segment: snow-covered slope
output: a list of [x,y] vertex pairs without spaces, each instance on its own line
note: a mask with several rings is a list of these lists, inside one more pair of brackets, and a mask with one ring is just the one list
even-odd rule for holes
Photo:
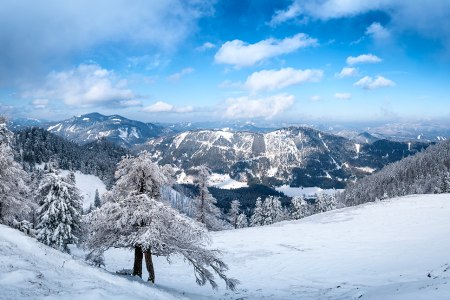
[[171,294],[156,287],[151,287],[147,284],[128,280],[100,269],[91,267],[82,262],[75,260],[70,256],[48,247],[30,238],[18,231],[0,224],[0,300],[31,299],[120,299],[184,299],[184,297]]
[[[222,288],[215,292],[207,287],[197,287],[193,279],[191,267],[176,258],[171,266],[162,258],[156,258],[156,286],[176,290],[193,299],[378,299],[450,299],[450,194],[436,195],[415,195],[328,212],[292,222],[284,222],[269,226],[226,231],[213,234],[214,242],[212,246],[225,251],[224,259],[230,266],[229,274],[242,282],[237,292],[229,292]],[[107,253],[106,258],[107,269],[114,270],[132,267],[132,252],[116,249]]]
[[[76,186],[80,191],[83,198],[83,209],[88,209],[92,203],[93,206],[95,198],[95,191],[98,190],[100,198],[106,190],[106,187],[104,183],[101,179],[94,175],[90,175],[81,173],[80,171],[74,172],[76,181]],[[70,171],[62,170],[61,173],[62,176],[67,176]]]

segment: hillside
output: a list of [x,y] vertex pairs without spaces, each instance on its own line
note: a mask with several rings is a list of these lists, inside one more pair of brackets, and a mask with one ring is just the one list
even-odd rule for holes
[[19,299],[147,299],[184,299],[180,296],[174,296],[166,291],[137,282],[128,280],[100,269],[89,266],[83,262],[74,259],[69,255],[46,246],[15,230],[0,224],[0,299],[8,300]]
[[[170,266],[164,258],[155,258],[157,286],[183,293],[193,299],[400,299],[449,299],[450,287],[447,283],[450,278],[450,247],[448,219],[450,215],[450,194],[437,195],[416,195],[363,205],[315,215],[298,221],[284,222],[269,226],[226,231],[213,233],[213,246],[224,251],[224,259],[230,266],[230,274],[241,281],[238,292],[232,293],[221,288],[216,292],[208,288],[196,286],[191,268],[180,259],[174,259]],[[112,271],[132,267],[132,252],[116,249],[108,252],[106,256],[107,269]]]
[[[179,299],[185,297],[192,299],[405,299],[448,299],[450,287],[447,283],[450,279],[450,248],[448,218],[450,214],[450,194],[409,196],[315,215],[298,221],[284,222],[269,226],[232,230],[213,233],[213,247],[224,251],[224,258],[230,267],[230,275],[242,281],[236,292],[227,291],[221,286],[218,291],[196,285],[193,276],[192,267],[177,257],[173,257],[170,265],[163,257],[155,258],[156,284],[152,286],[138,280],[131,281],[92,267],[37,242],[17,231],[0,225],[0,299],[34,298],[95,299],[99,298],[118,299]],[[132,252],[122,249],[113,249],[106,253],[106,269],[112,272],[132,267]]]
[[210,130],[190,131],[171,136],[166,136],[150,140],[145,148],[150,151],[160,164],[171,163],[186,171],[190,168],[202,164],[206,164],[215,172],[223,174],[229,174],[233,179],[255,183],[274,185],[288,184],[295,187],[303,186],[310,187],[318,186],[324,188],[344,188],[347,180],[366,176],[388,164],[414,154],[427,147],[430,144],[415,142],[397,142],[385,140],[377,140],[372,143],[368,142],[359,144],[346,138],[305,127],[289,127],[265,133],[259,133],[243,131],[239,132],[234,132],[223,130]]

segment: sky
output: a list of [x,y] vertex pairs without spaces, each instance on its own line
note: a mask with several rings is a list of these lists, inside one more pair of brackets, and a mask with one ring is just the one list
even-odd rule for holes
[[393,0],[172,0],[65,0],[3,0],[0,9],[0,113],[11,118],[25,117],[52,120],[58,120],[94,111],[109,115],[116,114],[148,122],[160,122],[234,120],[299,122],[324,121],[348,122],[446,120],[450,115],[450,0],[415,1]]

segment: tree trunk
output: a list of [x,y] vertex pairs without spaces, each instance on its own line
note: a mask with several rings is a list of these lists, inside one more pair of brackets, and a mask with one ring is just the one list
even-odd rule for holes
[[153,284],[155,281],[155,273],[153,264],[152,260],[151,253],[150,249],[144,252],[144,253],[146,265],[149,275],[148,281],[151,281]]
[[142,278],[142,267],[143,255],[142,248],[139,246],[135,246],[134,266],[133,271],[133,276],[137,276],[136,275]]

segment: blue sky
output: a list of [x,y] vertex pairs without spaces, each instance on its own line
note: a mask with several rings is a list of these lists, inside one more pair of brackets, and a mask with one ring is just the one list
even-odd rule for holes
[[118,0],[18,1],[4,0],[0,9],[0,113],[12,117],[30,117],[54,120],[94,111],[106,114],[118,114],[145,121],[167,122],[213,120],[251,120],[295,122],[328,121],[347,122],[442,120],[450,118],[449,84],[450,80],[450,2],[442,0],[427,1],[381,0],[293,0],[279,1],[257,0],[130,1]]

